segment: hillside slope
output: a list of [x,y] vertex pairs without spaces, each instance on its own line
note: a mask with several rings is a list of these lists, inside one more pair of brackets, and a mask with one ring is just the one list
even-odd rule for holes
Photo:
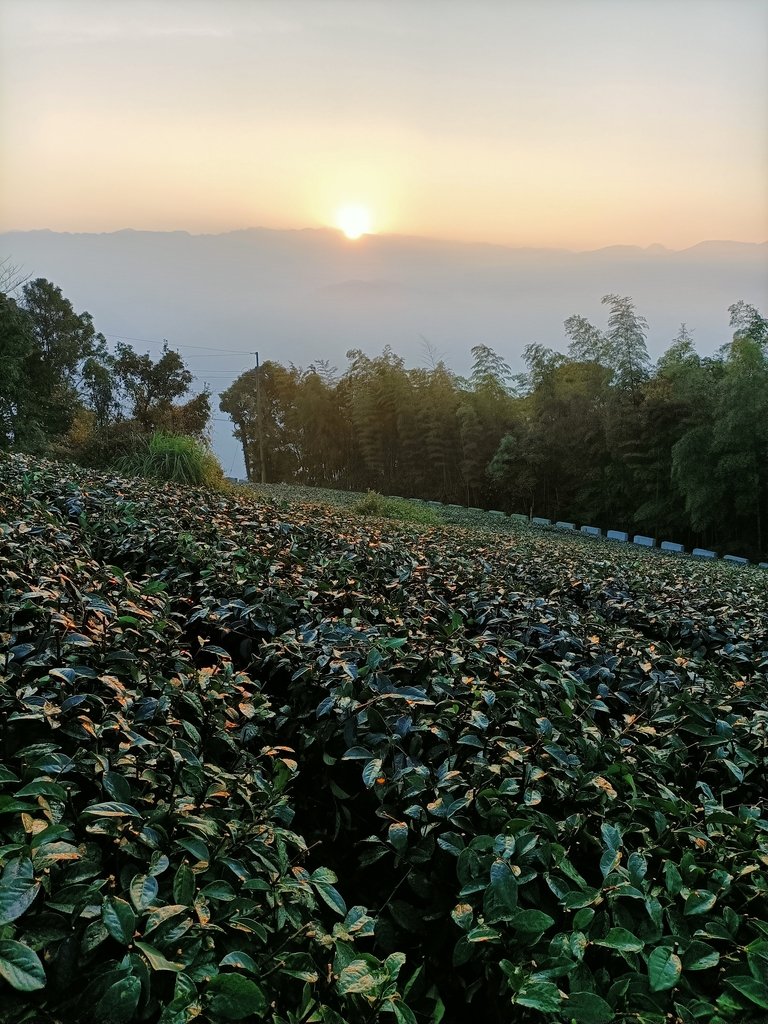
[[[680,560],[576,538],[450,527],[417,530],[357,518],[346,509],[152,485],[14,457],[0,459],[0,740],[0,974],[1,1020],[181,1020],[364,1021],[465,1021],[468,1006],[489,1021],[667,1022],[764,1020],[768,999],[766,760],[768,624],[765,571]],[[74,997],[69,982],[75,970],[88,988]]]

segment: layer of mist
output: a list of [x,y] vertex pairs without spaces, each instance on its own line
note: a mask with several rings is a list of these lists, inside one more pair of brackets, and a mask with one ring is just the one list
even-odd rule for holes
[[[183,232],[123,231],[93,235],[39,231],[0,233],[0,251],[33,277],[46,277],[59,286],[78,311],[89,310],[96,326],[112,341],[128,337],[136,350],[158,353],[164,339],[181,352],[201,387],[207,382],[216,394],[253,363],[253,356],[304,366],[321,358],[343,370],[346,350],[357,347],[375,356],[387,343],[412,366],[440,358],[460,374],[469,370],[471,346],[482,342],[499,351],[516,371],[522,369],[522,351],[530,341],[565,350],[563,320],[577,312],[602,326],[605,312],[600,301],[605,293],[629,294],[649,323],[648,350],[655,359],[666,349],[685,321],[701,354],[710,354],[730,339],[727,307],[739,299],[768,310],[768,245],[711,240],[678,252],[661,247],[616,246],[585,252],[458,243],[404,236],[369,236],[352,243],[330,229],[291,231],[251,229],[220,234],[194,235]],[[214,397],[213,444],[228,474],[242,476],[242,457]]]

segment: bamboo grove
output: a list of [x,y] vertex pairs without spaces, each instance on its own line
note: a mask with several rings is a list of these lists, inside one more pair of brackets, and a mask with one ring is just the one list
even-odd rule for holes
[[646,348],[647,324],[630,298],[607,294],[605,327],[597,327],[578,315],[565,321],[566,353],[532,343],[524,350],[526,372],[515,376],[504,359],[485,344],[475,345],[470,376],[461,378],[436,357],[428,367],[411,368],[388,346],[375,358],[353,349],[342,374],[321,361],[304,369],[271,361],[244,373],[221,395],[220,408],[231,417],[250,479],[261,479],[260,450],[266,480],[395,494],[572,519],[677,538],[690,544],[702,542],[752,555],[765,553],[768,503],[768,320],[743,300],[729,307],[732,337],[712,358],[699,355],[685,324],[654,367]]

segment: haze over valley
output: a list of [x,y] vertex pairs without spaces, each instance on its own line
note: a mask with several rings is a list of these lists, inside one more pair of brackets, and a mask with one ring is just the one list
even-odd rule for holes
[[[332,229],[276,230],[258,228],[215,234],[123,230],[107,233],[29,231],[0,233],[0,249],[34,278],[44,276],[59,286],[77,310],[88,310],[110,342],[129,337],[135,349],[158,355],[164,339],[181,352],[200,389],[207,383],[215,395],[252,364],[255,349],[265,359],[304,366],[323,358],[343,371],[346,351],[357,347],[374,356],[388,344],[411,365],[427,365],[432,358],[428,346],[458,374],[469,371],[471,346],[484,343],[499,352],[516,372],[523,369],[521,352],[530,341],[565,351],[564,319],[576,312],[601,325],[606,317],[600,299],[607,292],[631,296],[649,324],[648,349],[653,359],[667,349],[683,321],[692,332],[698,352],[707,356],[729,340],[728,306],[742,298],[761,309],[768,305],[768,244],[708,240],[679,252],[660,246],[616,246],[579,252],[564,249],[518,248],[398,235],[368,235],[352,243]],[[241,452],[214,397],[213,444],[228,474],[244,475]]]

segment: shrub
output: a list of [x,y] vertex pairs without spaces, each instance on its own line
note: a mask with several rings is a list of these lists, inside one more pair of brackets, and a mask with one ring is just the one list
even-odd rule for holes
[[177,483],[220,487],[223,480],[223,470],[214,455],[201,443],[192,437],[155,432],[135,453],[118,459],[118,469],[128,474]]
[[441,519],[433,509],[422,505],[418,505],[400,498],[385,497],[375,491],[369,490],[365,496],[352,505],[352,511],[358,515],[368,517],[387,518],[402,521],[417,523],[428,526],[440,524]]
[[166,487],[0,454],[0,1024],[180,1024],[244,1020],[286,1024],[451,1024],[471,1018],[495,1024],[764,1024],[768,1016],[768,872],[765,570],[673,559],[526,529],[514,537],[450,527],[422,532],[334,507],[241,502],[218,490]]

